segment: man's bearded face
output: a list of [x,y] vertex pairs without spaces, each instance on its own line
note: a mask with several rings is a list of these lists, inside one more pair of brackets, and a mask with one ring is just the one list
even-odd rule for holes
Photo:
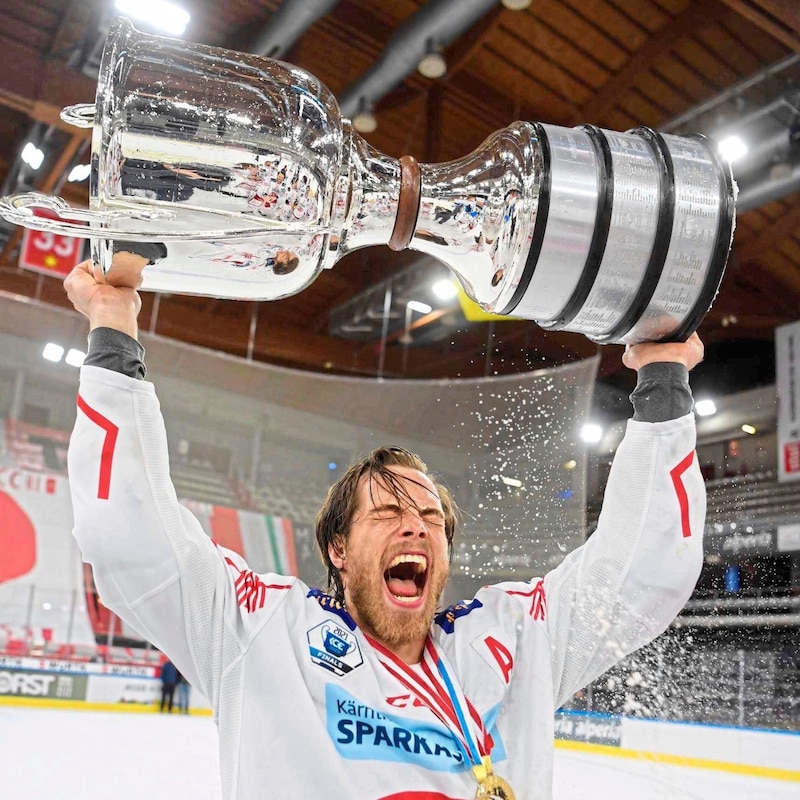
[[448,576],[449,564],[444,511],[435,486],[427,476],[412,468],[397,466],[391,468],[401,491],[392,491],[379,476],[364,476],[358,488],[359,502],[344,546],[345,554],[341,570],[345,590],[345,606],[362,629],[390,649],[423,640],[429,630]]

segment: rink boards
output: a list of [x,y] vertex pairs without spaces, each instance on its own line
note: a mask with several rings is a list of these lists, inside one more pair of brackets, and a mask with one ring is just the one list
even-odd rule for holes
[[696,723],[649,720],[583,712],[559,712],[556,716],[556,747],[560,749],[589,752],[615,757],[643,759],[655,762],[748,775],[800,783],[800,732],[744,728]]
[[[649,720],[582,712],[558,712],[555,717],[556,747],[560,750],[631,759],[800,783],[800,732],[762,730],[692,723]],[[17,706],[153,713],[157,710],[161,683],[155,676],[114,670],[112,665],[86,665],[85,671],[68,673],[51,662],[48,669],[38,669],[32,664],[3,658],[0,662],[0,706]],[[211,711],[205,698],[193,688],[190,702],[191,714],[210,715]],[[68,676],[73,693],[59,692],[59,687]]]

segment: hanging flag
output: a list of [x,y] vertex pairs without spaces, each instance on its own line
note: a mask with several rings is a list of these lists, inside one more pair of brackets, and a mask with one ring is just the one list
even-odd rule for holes
[[293,522],[286,518],[272,516],[253,511],[241,510],[194,501],[181,501],[198,519],[205,532],[219,545],[235,552],[244,557],[250,568],[257,573],[275,573],[283,575],[297,575],[297,563]]

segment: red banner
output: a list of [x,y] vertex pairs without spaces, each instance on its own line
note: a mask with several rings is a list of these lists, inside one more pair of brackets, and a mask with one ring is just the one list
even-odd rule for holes
[[[47,231],[40,231],[25,228],[23,235],[22,244],[20,251],[19,266],[23,268],[32,270],[55,276],[65,276],[82,260],[83,246],[83,239],[74,237],[60,235]],[[37,216],[50,216],[37,210]]]

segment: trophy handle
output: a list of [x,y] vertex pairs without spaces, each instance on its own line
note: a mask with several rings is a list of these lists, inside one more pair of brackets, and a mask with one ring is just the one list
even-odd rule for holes
[[75,127],[82,128],[91,128],[94,123],[96,111],[95,104],[84,103],[66,107],[60,113],[60,117],[62,121]]
[[[273,225],[263,223],[257,226],[225,229],[187,230],[152,229],[144,231],[142,227],[125,228],[120,224],[127,220],[142,222],[161,221],[169,223],[177,218],[173,210],[142,208],[132,205],[121,208],[102,211],[74,208],[60,198],[37,193],[23,193],[0,198],[0,216],[12,223],[33,229],[81,238],[98,238],[139,242],[172,241],[226,240],[254,237],[287,232],[285,227],[278,229]],[[303,226],[302,234],[330,233],[330,226]],[[46,215],[36,215],[35,209],[39,209]]]
[[[136,241],[151,241],[154,235],[141,230],[125,231],[116,227],[112,230],[105,226],[127,219],[143,221],[174,219],[175,215],[170,211],[154,209],[123,209],[100,212],[72,207],[62,199],[37,193],[24,193],[0,198],[0,216],[11,222],[28,228],[81,238],[99,237],[108,238],[125,238]],[[41,210],[44,215],[36,215],[36,209]]]

